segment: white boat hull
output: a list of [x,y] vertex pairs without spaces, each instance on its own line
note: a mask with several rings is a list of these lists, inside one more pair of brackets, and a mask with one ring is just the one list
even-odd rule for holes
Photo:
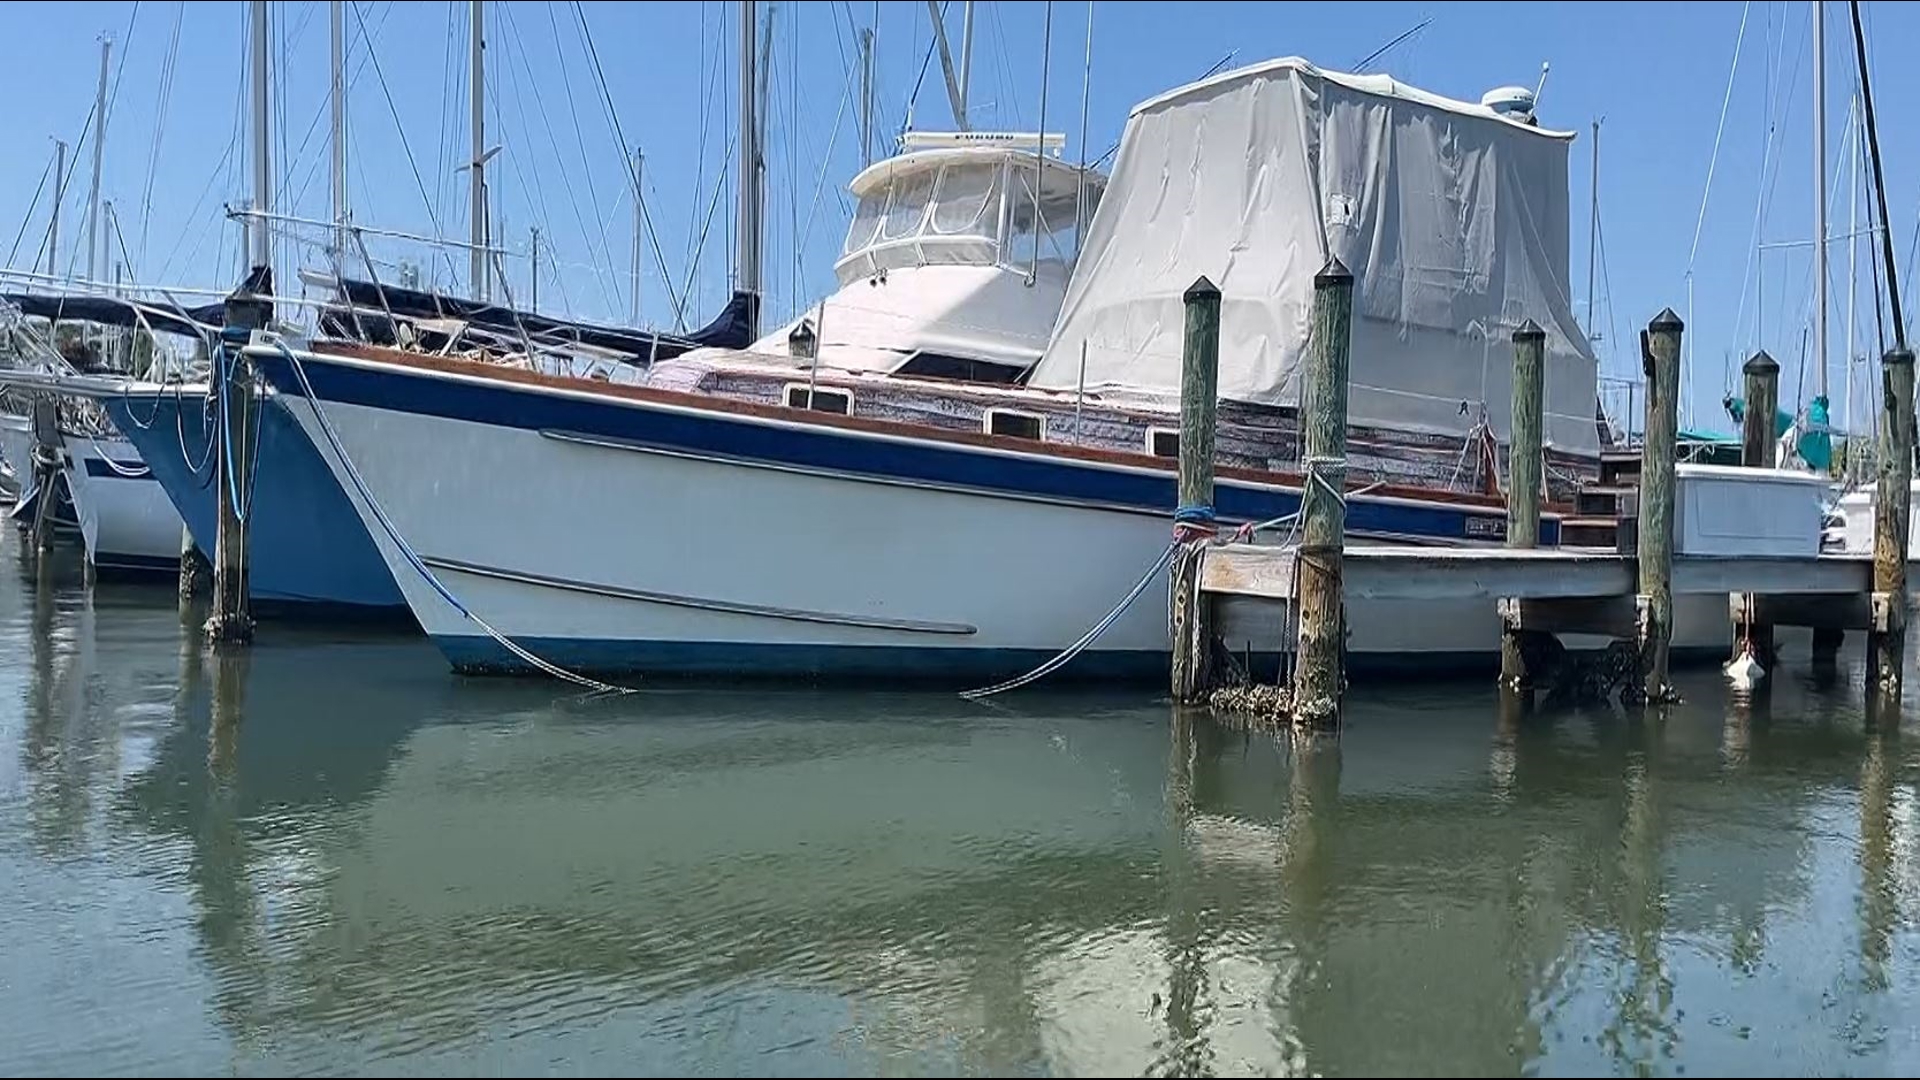
[[[292,412],[360,513],[422,626],[462,670],[525,666],[489,637],[479,620],[551,662],[592,670],[685,674],[868,675],[983,679],[1023,671],[1081,638],[1153,567],[1170,540],[1166,512],[823,468],[809,439],[854,439],[865,461],[932,451],[918,441],[882,434],[829,432],[769,416],[716,418],[697,406],[609,400],[579,391],[506,387],[483,377],[391,370],[370,362],[308,359],[304,370],[328,384],[360,379],[343,393],[321,388],[325,426],[284,365],[267,367],[283,390],[274,403]],[[1354,604],[1349,612],[1354,667],[1447,667],[1497,656],[1498,625],[1491,600],[1420,606]],[[1163,572],[1068,671],[1081,677],[1164,676],[1168,645]],[[1729,640],[1725,598],[1689,598],[1680,611],[1678,647],[1724,651]],[[671,444],[674,431],[709,424],[725,425],[742,452],[723,454]],[[976,465],[1018,473],[1049,456],[966,447]],[[441,593],[379,522],[373,503],[458,603]],[[752,457],[755,442],[793,445],[787,458]],[[1267,650],[1278,633],[1228,642]],[[372,504],[331,444],[336,437]],[[509,420],[456,415],[468,406]],[[624,424],[631,437],[607,435],[609,423]]]
[[66,435],[65,442],[68,459],[66,473],[89,562],[100,570],[164,572],[177,569],[183,524],[171,501],[131,444],[124,439]]

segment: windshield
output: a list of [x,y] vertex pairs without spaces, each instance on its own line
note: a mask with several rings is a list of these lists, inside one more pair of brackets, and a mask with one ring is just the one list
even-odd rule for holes
[[843,248],[843,254],[851,254],[866,247],[872,243],[886,206],[887,192],[882,190],[864,197],[860,200]]
[[948,166],[942,171],[931,220],[931,231],[943,235],[969,235],[991,238],[997,226],[988,211],[990,204],[997,209],[996,184],[1001,171],[996,163]]
[[911,237],[917,233],[925,217],[928,199],[932,191],[935,174],[924,172],[893,185],[892,194],[880,233],[880,240],[897,240]]
[[1033,187],[1035,174],[1031,168],[1013,172],[1006,256],[1014,266],[1027,266],[1032,261],[1037,243],[1040,261],[1057,261],[1063,264],[1071,263],[1078,249],[1076,210],[1087,219],[1091,218],[1101,190],[1093,185],[1087,185],[1085,205],[1077,208],[1071,193],[1062,198],[1057,189],[1039,203],[1037,229]]

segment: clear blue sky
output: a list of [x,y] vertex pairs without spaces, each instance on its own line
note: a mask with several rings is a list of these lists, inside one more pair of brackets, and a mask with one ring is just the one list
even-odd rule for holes
[[[1604,372],[1634,367],[1633,333],[1665,304],[1689,316],[1687,270],[1744,9],[1748,24],[1692,272],[1690,410],[1698,423],[1725,426],[1716,404],[1740,358],[1763,345],[1783,361],[1783,400],[1799,400],[1803,330],[1810,324],[1811,262],[1806,248],[1767,251],[1757,292],[1753,259],[1757,202],[1766,191],[1765,242],[1804,240],[1812,234],[1809,3],[1153,4],[1097,3],[1087,144],[1096,158],[1116,142],[1131,104],[1194,78],[1234,51],[1236,64],[1294,53],[1341,70],[1429,16],[1433,23],[1372,66],[1428,89],[1469,100],[1493,85],[1534,82],[1550,60],[1542,122],[1582,132],[1571,152],[1572,293],[1585,316],[1590,121],[1604,116],[1600,186],[1605,256],[1596,305]],[[76,143],[92,107],[102,31],[115,39],[103,192],[114,201],[138,279],[222,287],[232,283],[237,236],[220,209],[248,189],[242,106],[244,2],[7,5],[0,54],[12,93],[0,117],[0,244],[26,229],[12,266],[28,266],[45,234],[49,193],[27,214],[57,136]],[[524,302],[529,227],[539,225],[552,254],[541,287],[541,307],[593,318],[625,318],[630,301],[631,211],[619,146],[571,3],[488,4],[488,140],[505,146],[490,172],[513,285]],[[643,248],[644,318],[671,320],[670,292],[691,291],[687,320],[701,322],[724,300],[731,254],[731,191],[721,191],[696,268],[694,251],[734,129],[734,3],[581,4],[626,143],[646,148],[646,191],[662,254]],[[467,125],[465,3],[350,2],[352,204],[362,224],[465,236]],[[839,189],[858,167],[853,30],[874,24],[873,3],[777,4],[767,207],[769,314],[781,317],[825,291],[850,208]],[[286,0],[273,4],[277,210],[327,217],[327,4]],[[1920,12],[1905,4],[1865,5],[1897,255],[1905,272],[1920,198],[1920,162],[1910,121],[1920,70],[1898,61],[1902,45],[1920,35]],[[1044,4],[980,3],[972,91],[978,127],[1032,128],[1039,120]],[[951,126],[938,59],[920,76],[931,34],[925,3],[879,4],[876,112],[883,135],[900,130],[916,80],[915,127]],[[1046,123],[1078,151],[1087,4],[1053,3]],[[1828,3],[1829,177],[1841,180],[1830,208],[1836,236],[1847,229],[1846,123],[1856,72],[1845,3]],[[1832,344],[1836,420],[1841,417],[1847,245],[1834,244]],[[80,250],[91,134],[64,200],[61,263]],[[413,257],[444,281],[465,278],[464,256],[384,243],[376,258]],[[1860,350],[1873,353],[1871,300],[1862,300]],[[1777,160],[1762,168],[1770,123]],[[948,16],[957,49],[960,4]]]

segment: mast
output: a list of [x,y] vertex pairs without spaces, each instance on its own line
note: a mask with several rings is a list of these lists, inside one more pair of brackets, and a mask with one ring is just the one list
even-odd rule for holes
[[1598,219],[1598,170],[1601,120],[1597,119],[1592,122],[1590,204],[1589,257],[1586,320],[1586,332],[1590,344],[1595,338],[1596,317],[1594,312]]
[[48,275],[57,274],[57,256],[60,210],[66,182],[65,175],[65,165],[67,144],[62,140],[55,139],[56,150],[53,179],[54,196],[49,231],[47,270]]
[[[1088,0],[1084,67],[1083,76],[1082,117],[1079,139],[1079,164],[1076,174],[1076,187],[1074,217],[1074,260],[1076,264],[1083,244],[1085,231],[1084,206],[1088,185],[1087,174],[1087,132],[1090,101],[1094,8],[1093,0]],[[1045,131],[1041,131],[1043,148]]]
[[[1860,169],[1859,121],[1857,111],[1858,101],[1857,96],[1850,102],[1848,139],[1849,151],[1849,174],[1848,279],[1846,333],[1844,356],[1845,369],[1844,390],[1846,401],[1844,425],[1850,440],[1854,424],[1853,400],[1854,348],[1856,324],[1858,220],[1858,194],[1861,182]],[[1853,473],[1856,463],[1850,449],[1848,455],[1849,475]]]
[[346,112],[344,9],[343,0],[330,0],[329,8],[331,33],[332,183],[333,218],[335,225],[333,241],[334,257],[338,260],[347,248],[346,225],[349,217],[347,183]]
[[486,302],[489,297],[489,276],[485,249],[487,245],[487,210],[484,172],[486,155],[484,121],[484,0],[470,0],[470,76],[469,93],[471,106],[470,221],[470,286],[477,301]]
[[532,226],[531,231],[530,257],[531,261],[531,297],[529,310],[537,314],[539,306],[540,238],[540,229],[536,226]]
[[89,281],[98,281],[97,262],[100,252],[98,237],[98,222],[101,206],[100,192],[102,171],[104,142],[106,131],[107,85],[111,39],[103,35],[101,39],[101,58],[95,110],[96,124],[96,136],[93,151],[87,230],[88,251],[86,261],[86,276]]
[[1827,197],[1825,170],[1826,146],[1826,113],[1823,16],[1822,0],[1812,0],[1814,171],[1815,215],[1814,223],[1815,279],[1815,393],[1818,398],[1826,399],[1828,392],[1827,353],[1828,302]]
[[756,104],[756,0],[740,0],[740,73],[739,96],[740,117],[736,286],[737,291],[750,294],[754,301],[747,328],[749,339],[757,338],[759,328],[758,309],[761,292],[761,239],[760,232],[761,188],[759,133]]
[[872,91],[874,31],[869,27],[861,32],[861,104],[860,125],[862,146],[861,153],[863,168],[872,164]]
[[930,22],[941,61],[943,74],[949,94],[950,106],[956,126],[961,131],[968,131],[966,96],[956,72],[954,61],[948,45],[942,9],[937,0],[927,0]]
[[270,192],[268,76],[268,5],[266,0],[252,0],[251,7],[253,186],[251,208],[256,214],[250,218],[250,259],[253,267],[271,266],[271,242],[268,222],[265,216],[272,211]]
[[971,57],[974,33],[974,0],[964,0],[963,11],[959,84],[959,111],[962,130],[970,130],[970,79]]
[[1050,48],[1052,0],[1048,0],[1044,6],[1043,29],[1043,48],[1039,103],[1039,116],[1037,128],[1039,140],[1035,150],[1035,172],[1032,205],[1033,252],[1026,284],[1031,287],[1037,280],[1037,271],[1041,250],[1046,238],[1045,224],[1042,219],[1041,204],[1045,181],[1046,151],[1046,117]]
[[639,151],[639,145],[634,150],[634,269],[632,269],[632,286],[634,286],[634,312],[630,318],[631,325],[639,325],[639,232],[645,223],[639,207],[639,192],[644,189],[638,183],[647,164],[647,157]]

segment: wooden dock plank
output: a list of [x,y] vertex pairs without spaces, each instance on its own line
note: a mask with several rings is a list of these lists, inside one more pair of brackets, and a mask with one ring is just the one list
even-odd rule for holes
[[[1637,590],[1636,566],[1632,558],[1604,552],[1382,545],[1347,548],[1344,562],[1345,594],[1356,599],[1426,600],[1523,598],[1533,600],[1630,596]],[[1671,584],[1675,594],[1867,594],[1871,585],[1871,559],[1865,556],[1824,555],[1813,558],[1675,556]],[[1209,549],[1201,569],[1201,587],[1206,593],[1281,601],[1291,600],[1295,557],[1290,549],[1266,545],[1226,544]]]

